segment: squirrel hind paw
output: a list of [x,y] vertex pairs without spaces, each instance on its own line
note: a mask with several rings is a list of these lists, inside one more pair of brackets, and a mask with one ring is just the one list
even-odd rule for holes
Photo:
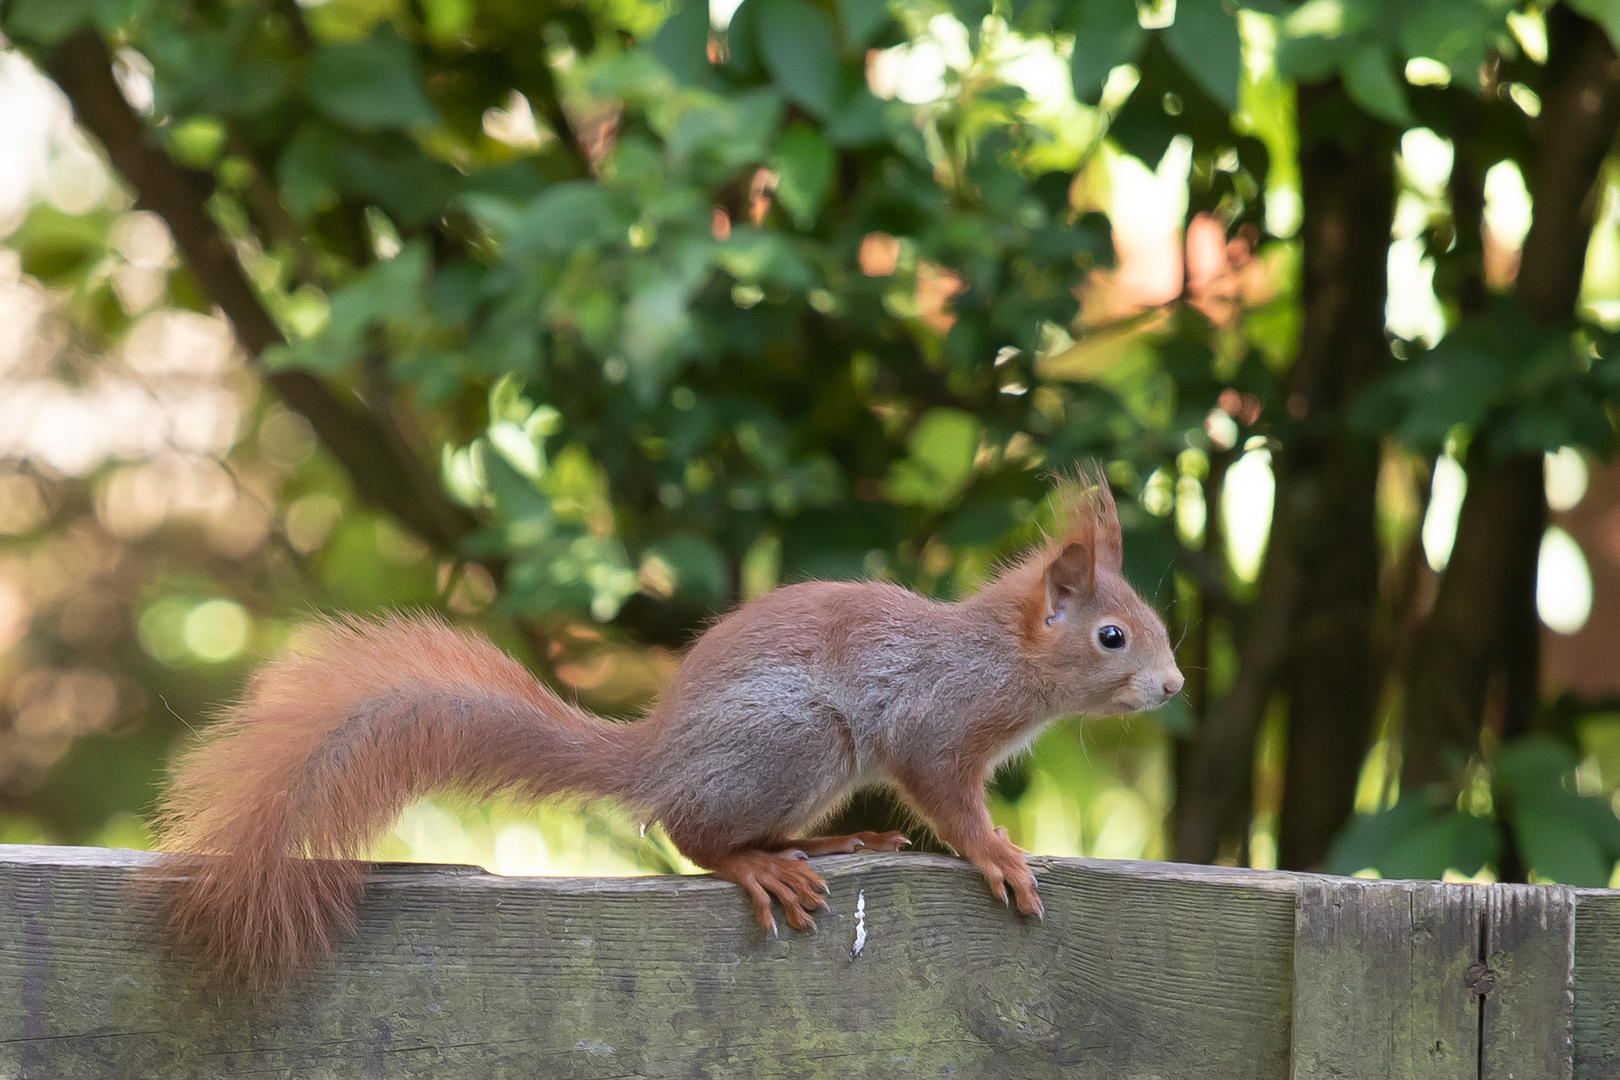
[[840,854],[860,854],[886,852],[896,852],[911,845],[909,837],[898,831],[884,832],[864,831],[847,835],[804,838],[792,841],[782,850],[782,854],[787,855],[816,857]]
[[733,854],[712,867],[716,875],[739,885],[752,902],[756,919],[768,933],[777,931],[771,901],[780,904],[787,923],[794,930],[815,932],[815,922],[810,912],[827,906],[825,882],[796,851],[783,852],[742,851]]

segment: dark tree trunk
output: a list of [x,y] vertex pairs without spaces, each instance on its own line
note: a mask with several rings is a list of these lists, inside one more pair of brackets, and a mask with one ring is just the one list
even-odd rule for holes
[[[1508,737],[1531,730],[1539,707],[1539,631],[1535,600],[1536,564],[1547,515],[1540,454],[1525,454],[1493,461],[1477,441],[1468,460],[1469,484],[1450,561],[1442,577],[1434,609],[1419,634],[1407,678],[1402,778],[1405,786],[1448,780],[1455,762],[1475,749],[1482,726]],[[1539,322],[1553,327],[1573,320],[1596,206],[1596,181],[1620,120],[1620,77],[1613,48],[1603,30],[1561,4],[1548,11],[1549,53],[1541,89],[1543,109],[1531,132],[1536,156],[1530,180],[1534,212],[1517,279],[1517,297]]]
[[1375,529],[1375,499],[1379,462],[1378,442],[1346,430],[1345,413],[1360,391],[1382,372],[1390,356],[1384,330],[1388,236],[1394,201],[1393,132],[1369,127],[1354,144],[1326,135],[1324,115],[1343,97],[1336,88],[1308,87],[1300,90],[1301,129],[1314,137],[1301,148],[1304,328],[1290,392],[1307,406],[1300,427],[1284,452],[1289,511],[1296,519],[1292,556],[1300,565],[1301,586],[1285,679],[1289,701],[1285,784],[1279,832],[1279,865],[1300,870],[1319,866],[1334,835],[1351,814],[1360,765],[1371,738],[1377,698],[1371,631],[1378,592],[1378,547]]
[[1373,519],[1378,460],[1376,443],[1351,439],[1344,426],[1344,410],[1360,389],[1378,374],[1389,353],[1383,334],[1388,236],[1393,207],[1393,131],[1358,112],[1336,83],[1299,89],[1303,189],[1304,309],[1301,344],[1286,387],[1285,444],[1274,461],[1276,500],[1268,550],[1255,607],[1240,646],[1238,669],[1231,692],[1213,705],[1180,764],[1176,832],[1177,858],[1209,862],[1225,839],[1239,834],[1248,820],[1255,738],[1268,702],[1279,689],[1290,693],[1288,770],[1280,836],[1283,865],[1314,865],[1351,808],[1357,772],[1375,709],[1369,629],[1377,590],[1377,550]]
[[1448,779],[1458,762],[1476,746],[1489,698],[1502,727],[1523,728],[1535,706],[1537,618],[1534,603],[1534,573],[1545,516],[1540,456],[1522,455],[1488,468],[1484,463],[1470,469],[1470,485],[1459,520],[1456,540],[1433,610],[1417,637],[1407,682],[1402,774],[1404,787]]
[[1532,226],[1526,237],[1517,284],[1517,296],[1538,320],[1551,325],[1574,317],[1591,232],[1598,207],[1597,179],[1620,122],[1620,75],[1614,50],[1604,30],[1562,3],[1547,10],[1549,53],[1541,87],[1542,111],[1531,130],[1536,156],[1530,182],[1533,210]]

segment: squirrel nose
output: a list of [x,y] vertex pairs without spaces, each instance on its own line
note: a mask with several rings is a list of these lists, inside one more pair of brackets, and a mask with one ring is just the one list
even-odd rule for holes
[[1167,698],[1172,697],[1180,691],[1184,685],[1184,676],[1177,670],[1173,670],[1170,674],[1166,675],[1163,680],[1163,689]]

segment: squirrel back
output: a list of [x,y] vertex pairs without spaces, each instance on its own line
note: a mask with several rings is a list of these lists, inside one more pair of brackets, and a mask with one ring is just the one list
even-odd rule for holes
[[261,669],[237,703],[175,764],[158,816],[164,903],[169,928],[183,944],[203,955],[215,969],[256,982],[273,981],[330,946],[333,932],[351,929],[372,840],[412,799],[433,789],[452,788],[480,797],[505,789],[536,800],[565,792],[591,797],[621,794],[646,741],[647,726],[610,724],[564,702],[493,644],[430,617],[396,617],[376,623],[348,617],[318,624],[302,649]]

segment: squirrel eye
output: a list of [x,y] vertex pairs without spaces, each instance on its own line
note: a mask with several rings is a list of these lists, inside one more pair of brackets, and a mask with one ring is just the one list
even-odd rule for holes
[[1126,641],[1126,636],[1123,630],[1115,625],[1109,624],[1101,627],[1097,632],[1097,639],[1100,645],[1106,649],[1117,650],[1124,648]]

